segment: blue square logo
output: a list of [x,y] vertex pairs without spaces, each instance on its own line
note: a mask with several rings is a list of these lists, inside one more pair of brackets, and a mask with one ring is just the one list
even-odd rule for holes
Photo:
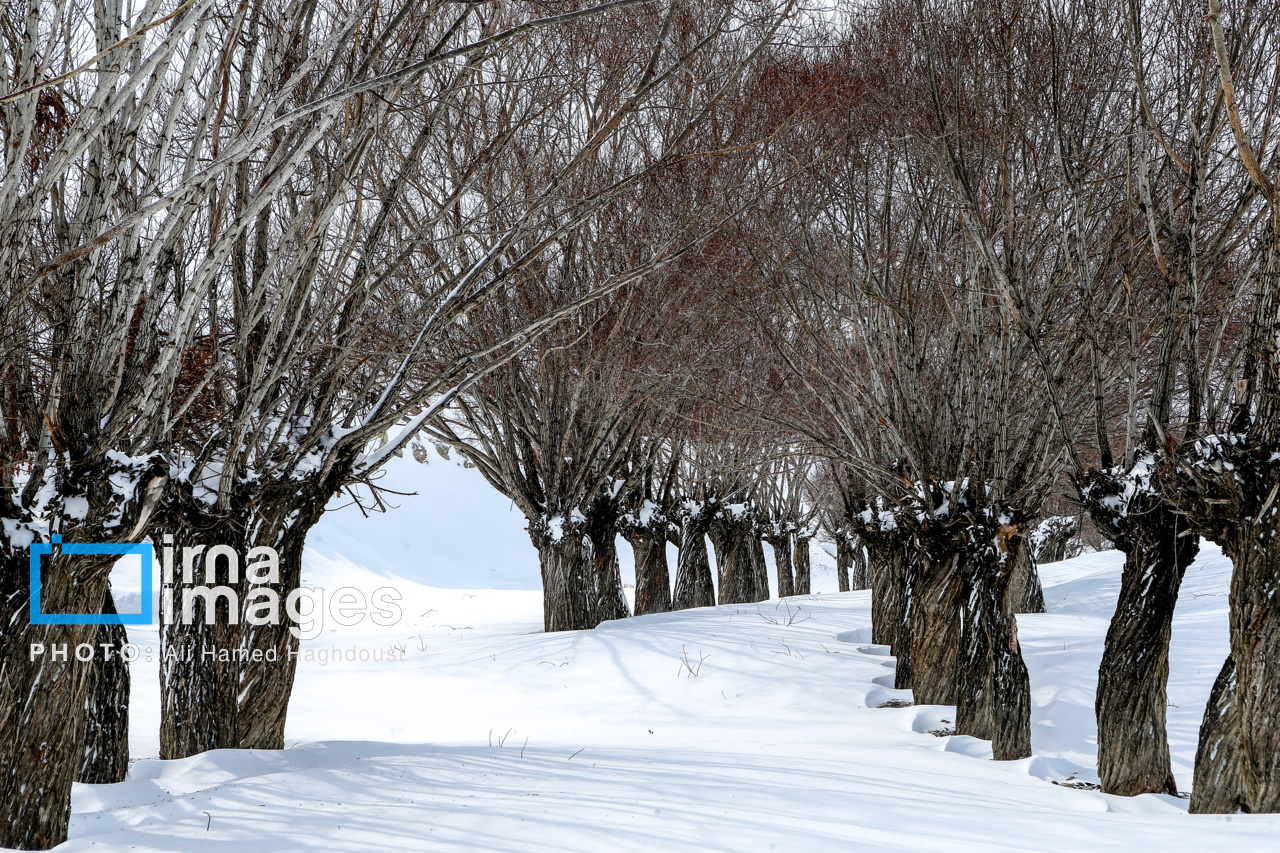
[[[148,625],[152,623],[153,598],[152,579],[154,553],[152,544],[114,544],[92,543],[62,544],[60,535],[54,534],[50,544],[31,544],[30,549],[30,623],[34,625]],[[53,554],[54,546],[59,546],[63,555],[138,555],[141,559],[142,606],[140,613],[118,614],[46,614],[41,611],[41,556]]]

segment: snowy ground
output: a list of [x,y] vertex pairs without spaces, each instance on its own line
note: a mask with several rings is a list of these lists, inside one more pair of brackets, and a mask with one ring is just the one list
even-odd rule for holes
[[[1052,781],[1096,781],[1093,694],[1102,641],[1118,589],[1119,559],[1112,553],[1042,567],[1049,614],[1019,617],[1020,634],[1033,685],[1033,759],[993,763],[987,742],[935,734],[954,720],[953,707],[876,707],[911,694],[891,689],[893,659],[870,643],[868,593],[832,594],[829,562],[817,568],[817,595],[757,606],[719,607],[608,623],[591,632],[542,635],[537,582],[537,565],[519,518],[471,472],[433,456],[430,466],[399,462],[387,482],[423,492],[388,515],[365,520],[351,507],[325,518],[306,567],[306,581],[327,589],[397,587],[405,615],[398,625],[331,626],[304,647],[314,651],[396,649],[395,662],[303,662],[288,719],[289,748],[279,753],[221,751],[175,762],[156,761],[157,664],[134,663],[133,767],[128,782],[111,786],[76,786],[69,850],[480,850],[484,851],[723,850],[1280,850],[1280,816],[1190,817],[1183,799],[1152,795],[1127,799],[1056,785]],[[1208,546],[1186,577],[1173,630],[1169,733],[1178,783],[1189,786],[1198,725],[1211,683],[1225,655],[1228,564]],[[139,631],[134,640],[154,649],[155,632]]]

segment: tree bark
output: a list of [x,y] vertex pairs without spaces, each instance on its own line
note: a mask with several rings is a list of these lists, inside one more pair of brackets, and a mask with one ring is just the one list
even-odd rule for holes
[[534,543],[539,552],[542,573],[544,606],[544,631],[549,632],[591,629],[599,623],[596,613],[596,591],[591,571],[593,558],[591,541],[581,530],[566,530],[558,539],[543,535],[534,536]]
[[[47,850],[66,840],[69,826],[71,787],[82,765],[86,714],[95,663],[78,661],[74,650],[97,639],[97,626],[73,625],[29,625],[29,596],[23,583],[10,583],[12,579],[29,576],[25,551],[14,548],[4,558],[5,587],[0,668],[0,730],[6,734],[0,746],[0,847],[33,850]],[[103,561],[87,572],[86,558],[69,558],[56,555],[45,559],[42,569],[42,611],[48,613],[100,612],[111,562]],[[39,643],[47,651],[31,660],[30,645]],[[56,661],[53,654],[56,649],[64,650]]]
[[[290,629],[293,625],[284,606],[290,594],[301,587],[301,565],[306,537],[345,474],[336,466],[322,479],[255,483],[231,496],[229,509],[222,513],[195,497],[187,483],[172,491],[157,526],[173,531],[174,563],[172,621],[168,620],[161,605],[161,758],[181,758],[218,748],[283,749],[288,705],[296,672],[299,640]],[[233,625],[226,599],[216,601],[212,624],[206,624],[205,601],[194,598],[190,623],[182,618],[185,593],[181,549],[192,545],[228,545],[244,560],[255,546],[270,545],[278,554],[278,579],[254,584],[242,563],[237,584],[230,583],[223,561],[216,564],[216,581],[235,590],[240,611]],[[274,592],[278,606],[276,624],[252,625],[244,619],[252,595],[268,589]],[[208,586],[203,557],[193,577],[193,586]]]
[[918,560],[905,544],[897,549],[898,553],[890,565],[891,574],[890,585],[895,591],[896,601],[895,605],[896,629],[893,633],[891,651],[896,658],[895,675],[895,689],[911,689],[914,671],[914,645],[913,632],[915,605],[913,596],[914,582],[913,578]]
[[965,593],[961,616],[960,644],[957,662],[956,705],[956,732],[960,734],[991,740],[994,760],[1013,760],[1030,757],[1030,690],[1028,674],[1020,652],[1014,615],[1009,604],[1008,587],[1014,571],[1012,555],[1003,563],[985,552],[981,555],[967,554],[960,563],[965,583]]
[[615,499],[601,496],[593,502],[587,514],[586,532],[592,542],[592,572],[597,596],[596,609],[598,622],[629,617],[630,613],[622,587],[620,569],[617,553],[617,539],[619,532],[620,507]]
[[851,590],[871,589],[869,558],[862,539],[860,537],[850,541],[851,557],[850,586]]
[[655,532],[641,528],[634,528],[626,534],[635,554],[636,576],[635,599],[635,615],[669,612],[672,608],[672,597],[666,549],[666,536],[661,532]]
[[836,534],[836,545],[837,579],[839,592],[850,592],[850,571],[853,558],[852,546],[844,534]]
[[764,544],[758,532],[753,529],[750,534],[749,543],[749,554],[751,558],[753,601],[760,602],[770,600],[770,587],[768,577],[767,563],[764,551]]
[[957,652],[960,645],[960,611],[964,597],[965,585],[959,571],[960,554],[931,557],[922,552],[910,578],[911,686],[916,704],[957,704],[956,684]]
[[[1242,514],[1242,518],[1262,518],[1262,523],[1240,520],[1218,539],[1233,565],[1230,599],[1231,656],[1234,666],[1233,690],[1223,690],[1230,697],[1220,740],[1222,747],[1237,752],[1243,788],[1243,810],[1258,814],[1280,812],[1280,550],[1275,539],[1280,533],[1277,511],[1263,509],[1268,498],[1259,491],[1250,495],[1252,506]],[[1232,800],[1234,792],[1229,783],[1226,791],[1209,794],[1218,802]],[[1277,485],[1269,492],[1273,505],[1280,490]]]
[[[110,784],[125,781],[129,764],[129,706],[131,683],[128,663],[124,660],[123,649],[129,638],[124,625],[100,625],[94,640],[95,655],[87,705],[82,758],[76,781],[88,784]],[[109,616],[117,613],[109,585],[104,597],[102,613]]]
[[1233,657],[1229,655],[1212,688],[1200,731],[1189,810],[1195,814],[1229,814],[1247,811],[1240,746],[1238,711],[1236,705],[1236,671]]
[[1080,518],[1072,516],[1057,516],[1043,521],[1037,528],[1033,557],[1038,564],[1043,564],[1061,561],[1067,559],[1068,549],[1072,539],[1080,533]]
[[703,513],[693,513],[683,523],[677,566],[677,574],[672,605],[673,610],[712,606],[716,603],[707,549],[706,534],[709,521]]
[[782,537],[773,537],[768,540],[774,552],[776,570],[778,581],[778,594],[780,598],[794,596],[796,593],[792,562],[792,547],[789,535]]
[[[29,617],[31,600],[29,551],[7,535],[0,537],[0,767],[0,847],[47,850],[66,840],[69,823],[72,785],[83,764],[87,713],[94,666],[93,660],[77,660],[76,651],[82,646],[92,649],[99,625],[31,625]],[[89,515],[83,523],[63,530],[71,542],[116,542],[142,534],[167,480],[167,465],[156,455],[143,462],[111,463],[83,458],[61,470],[50,469],[48,482],[57,483],[59,495],[87,495]],[[41,610],[45,613],[101,613],[114,558],[56,553],[41,560]],[[110,482],[122,474],[135,484],[133,496],[122,503]],[[19,532],[34,520],[27,515],[6,532]],[[67,517],[59,502],[45,508],[54,517]],[[0,501],[10,514],[16,511],[8,493]],[[32,655],[32,644],[42,644],[45,654]]]
[[754,525],[747,519],[717,517],[711,524],[709,533],[716,554],[718,583],[718,604],[752,603],[758,600],[755,589],[757,572],[753,550]]
[[905,551],[900,544],[886,540],[869,545],[869,571],[872,594],[872,643],[896,647],[900,617],[899,612],[902,594],[905,590],[905,572],[902,564],[905,558]]
[[1186,523],[1161,503],[1119,518],[1106,518],[1099,528],[1107,530],[1126,554],[1119,599],[1106,638],[1099,673],[1095,707],[1098,725],[1098,768],[1103,792],[1129,796],[1145,793],[1177,793],[1176,784],[1171,771],[1166,726],[1168,659],[1172,619],[1183,574],[1198,552],[1198,539],[1187,535]]
[[798,535],[795,537],[794,552],[794,595],[811,595],[811,554],[810,549],[811,538]]
[[1038,568],[1031,544],[1025,539],[1019,538],[1015,547],[1013,574],[1009,584],[1008,597],[1012,612],[1036,614],[1045,612],[1044,594],[1038,572]]

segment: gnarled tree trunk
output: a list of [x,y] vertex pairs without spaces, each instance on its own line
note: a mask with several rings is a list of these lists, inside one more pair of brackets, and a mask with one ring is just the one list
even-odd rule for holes
[[592,541],[580,530],[564,531],[559,537],[530,534],[539,553],[543,586],[544,610],[544,631],[549,632],[590,629],[598,625],[595,609],[596,596],[594,580],[592,576]]
[[1212,688],[1200,730],[1189,811],[1196,814],[1228,814],[1246,811],[1242,758],[1240,750],[1239,721],[1236,705],[1236,672],[1233,658],[1229,655]]
[[960,614],[965,588],[959,569],[960,554],[931,556],[921,551],[910,575],[911,686],[916,704],[956,704],[957,651],[960,645]]
[[1008,600],[1013,612],[1035,614],[1045,612],[1044,594],[1039,575],[1037,563],[1030,542],[1020,537],[1015,546],[1013,571],[1008,590]]
[[629,617],[630,613],[623,592],[617,550],[618,522],[620,513],[615,501],[601,498],[596,501],[588,515],[586,531],[592,542],[592,571],[597,597],[596,610],[598,622]]
[[729,518],[717,517],[710,526],[709,533],[716,555],[718,582],[718,604],[750,603],[757,601],[756,581],[758,572],[753,551],[754,525],[750,520],[743,518]]
[[[129,764],[129,705],[131,682],[128,663],[123,656],[124,645],[129,641],[124,625],[100,625],[94,640],[95,654],[88,696],[82,758],[76,781],[88,784],[110,784],[125,781]],[[108,584],[102,610],[103,615],[115,615],[117,610]]]
[[[100,626],[30,624],[30,553],[15,541],[35,521],[28,516],[20,520],[10,516],[0,543],[0,735],[0,847],[45,850],[66,841],[69,824],[72,785],[84,763],[86,716],[96,663],[83,652],[102,653],[94,647]],[[142,533],[167,479],[167,468],[157,456],[141,462],[110,463],[79,460],[76,467],[48,473],[61,494],[88,495],[89,515],[81,525],[63,531],[68,544],[136,540]],[[47,614],[97,614],[102,612],[113,558],[55,552],[41,560],[41,612]],[[123,503],[111,486],[112,477],[124,474],[139,486]],[[52,516],[66,518],[61,504],[46,507]],[[0,500],[10,514],[15,511],[6,493]]]
[[960,564],[965,583],[957,664],[956,701],[956,732],[960,734],[991,740],[994,760],[1013,760],[1030,757],[1030,693],[1029,678],[1018,644],[1015,618],[1009,603],[1008,587],[1014,568],[1012,554],[1003,563],[986,549],[981,555],[964,555]]
[[[31,850],[50,849],[66,840],[69,823],[71,786],[82,766],[85,718],[95,663],[76,660],[75,650],[83,644],[92,644],[98,635],[96,625],[27,625],[28,596],[6,589],[4,648],[0,674],[0,727],[5,732],[0,769],[0,846]],[[85,612],[85,603],[96,600],[92,612],[99,611],[109,566],[100,571],[100,579],[75,584],[74,592],[69,574],[56,564],[67,558],[47,558],[42,572],[42,611],[49,613]],[[29,661],[32,644],[38,644],[46,651]],[[27,560],[15,559],[20,571],[25,574]]]
[[636,579],[634,611],[636,616],[652,613],[669,612],[672,608],[672,597],[666,549],[666,536],[660,531],[656,532],[642,528],[631,528],[625,535],[635,554]]
[[[334,468],[325,479],[255,483],[242,493],[232,495],[231,509],[223,513],[195,498],[188,484],[174,490],[157,524],[173,532],[172,614],[166,614],[161,594],[161,758],[180,758],[219,748],[282,749],[288,705],[296,672],[299,644],[286,608],[287,597],[301,586],[301,566],[306,535],[318,521],[342,474]],[[185,584],[182,548],[228,546],[240,556],[239,577],[232,584],[225,560],[214,561],[212,578],[204,553],[193,565],[192,585]],[[184,599],[190,586],[212,586],[214,580],[235,590],[239,609],[234,621],[225,597],[215,601],[210,625],[204,599],[192,598],[191,620],[184,619]],[[251,549],[270,545],[278,555],[278,576],[253,583],[246,563]],[[273,624],[252,625],[246,619],[249,605],[266,589],[274,593],[277,618]]]
[[683,523],[677,565],[677,574],[672,605],[673,611],[715,605],[715,593],[707,550],[706,537],[709,519],[704,511],[691,514]]
[[811,556],[810,549],[811,537],[804,537],[798,534],[795,538],[794,551],[794,574],[795,578],[794,589],[794,595],[811,595]]
[[846,536],[842,533],[836,536],[836,546],[837,580],[839,592],[850,592],[850,573],[853,561],[853,552],[851,544]]
[[753,529],[749,541],[752,575],[753,601],[759,602],[768,600],[770,596],[770,587],[768,577],[767,563],[764,551],[764,544],[757,531]]
[[886,537],[868,541],[870,582],[872,593],[872,642],[894,648],[897,644],[898,630],[900,619],[899,609],[905,586],[905,572],[902,564],[905,558],[905,550],[900,544]]
[[851,557],[850,586],[851,590],[859,590],[871,588],[869,560],[862,538],[858,537],[850,541]]
[[780,598],[796,595],[792,563],[792,549],[790,536],[774,536],[767,539],[774,552],[776,570],[778,581],[778,594]]
[[1103,792],[1128,796],[1146,793],[1177,793],[1171,769],[1166,727],[1168,659],[1172,619],[1183,574],[1198,552],[1198,542],[1178,515],[1162,504],[1154,504],[1120,518],[1104,518],[1098,528],[1107,530],[1126,554],[1119,599],[1106,638],[1099,673],[1095,707],[1098,725],[1098,768]]

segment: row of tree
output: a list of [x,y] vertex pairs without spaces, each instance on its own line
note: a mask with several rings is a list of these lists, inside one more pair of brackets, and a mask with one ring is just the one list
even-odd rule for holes
[[[669,208],[660,192],[666,169],[704,153],[702,136],[754,57],[774,39],[788,12],[767,3],[553,3],[357,2],[63,0],[6,6],[0,97],[4,176],[0,191],[0,518],[0,846],[42,850],[66,840],[72,780],[117,781],[127,769],[127,666],[28,654],[30,647],[124,642],[121,626],[29,624],[28,547],[59,535],[69,542],[173,541],[173,547],[224,545],[239,553],[267,544],[281,554],[280,575],[269,584],[282,602],[299,585],[304,538],[335,494],[364,482],[465,391],[522,355],[546,329],[665,268],[704,240],[720,211]],[[214,748],[281,748],[293,673],[289,624],[253,624],[221,598],[197,603],[193,621],[161,624],[162,755],[171,759]],[[41,599],[45,613],[112,614],[107,560],[55,554],[43,565]],[[586,260],[598,275],[537,291],[529,283]],[[654,239],[641,246],[619,241],[619,224],[649,218]],[[245,603],[249,579],[222,574],[194,581],[228,586]],[[203,661],[208,649],[231,650],[231,660]]]
[[[1192,801],[1193,811],[1280,811],[1280,566],[1275,549],[1280,469],[1279,69],[1275,3],[1012,0],[869,0],[811,13],[765,2],[453,3],[120,2],[63,0],[8,12],[0,113],[6,175],[0,190],[0,519],[0,844],[38,850],[65,840],[72,780],[118,781],[127,767],[127,667],[117,659],[87,663],[28,655],[30,644],[123,643],[122,627],[29,625],[28,546],[62,535],[70,541],[272,546],[281,553],[280,600],[298,587],[305,535],[339,491],[378,492],[377,469],[417,439],[454,447],[524,513],[542,565],[546,630],[584,629],[627,615],[616,546],[623,535],[636,552],[636,614],[769,597],[764,544],[772,547],[779,595],[810,592],[810,544],[821,528],[836,545],[840,589],[871,587],[875,636],[898,655],[897,683],[923,703],[956,704],[959,732],[992,739],[997,759],[1030,755],[1030,689],[1014,615],[1044,608],[1034,558],[1059,553],[1076,528],[1056,516],[1065,499],[1127,557],[1098,683],[1099,773],[1108,793],[1174,792],[1165,727],[1169,631],[1181,577],[1206,536],[1233,559],[1232,650],[1205,714]],[[213,748],[281,748],[292,679],[288,625],[252,625],[224,601],[198,606],[193,624],[162,623],[162,756],[175,759]],[[41,571],[45,612],[112,613],[107,562],[53,555]],[[207,649],[274,650],[281,662],[205,659]],[[249,578],[221,579],[245,602]]]

